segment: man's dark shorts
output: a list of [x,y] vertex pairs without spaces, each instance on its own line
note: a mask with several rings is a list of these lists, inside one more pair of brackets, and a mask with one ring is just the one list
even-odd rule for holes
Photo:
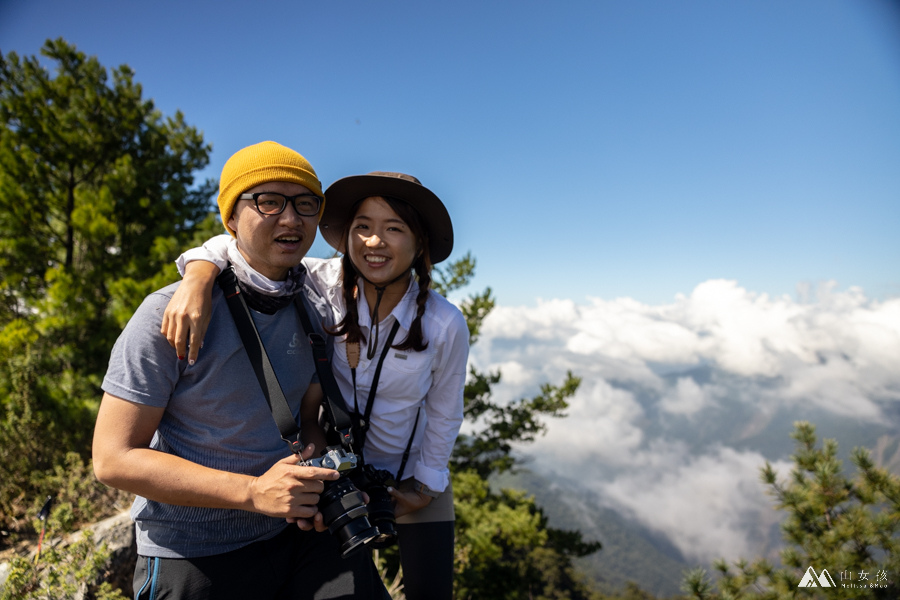
[[367,549],[347,558],[341,558],[336,538],[327,532],[322,533],[301,531],[296,525],[290,525],[278,535],[268,540],[254,543],[234,551],[212,556],[188,559],[174,559],[139,556],[134,577],[134,597],[138,600],[196,600],[307,599],[312,600],[361,599],[390,600]]

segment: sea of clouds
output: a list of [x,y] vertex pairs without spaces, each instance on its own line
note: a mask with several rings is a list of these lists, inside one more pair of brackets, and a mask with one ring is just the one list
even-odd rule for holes
[[611,300],[594,299],[585,305],[566,300],[543,300],[535,307],[497,307],[485,320],[479,341],[472,347],[470,363],[482,370],[502,372],[502,381],[493,392],[498,401],[536,395],[542,383],[562,383],[568,370],[583,379],[564,420],[550,420],[547,434],[523,449],[536,468],[572,477],[598,496],[602,503],[668,537],[688,560],[752,558],[765,549],[778,523],[772,500],[760,482],[759,469],[767,460],[786,476],[791,466],[789,453],[753,446],[784,415],[852,420],[856,427],[890,427],[900,395],[900,299],[873,301],[856,288],[838,292],[835,285],[801,286],[795,299],[754,293],[729,280],[709,280],[667,305],[651,306],[626,298]]

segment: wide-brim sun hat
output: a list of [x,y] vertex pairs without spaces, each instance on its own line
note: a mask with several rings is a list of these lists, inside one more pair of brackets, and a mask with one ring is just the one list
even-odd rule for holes
[[390,197],[407,203],[419,213],[427,231],[429,239],[429,252],[432,264],[436,264],[448,258],[453,248],[453,232],[451,219],[442,201],[416,178],[407,174],[391,172],[372,172],[365,175],[350,176],[340,179],[329,186],[325,192],[328,201],[319,224],[320,233],[327,243],[340,252],[345,251],[340,246],[343,232],[347,223],[352,217],[352,211],[355,204],[363,199],[375,196]]

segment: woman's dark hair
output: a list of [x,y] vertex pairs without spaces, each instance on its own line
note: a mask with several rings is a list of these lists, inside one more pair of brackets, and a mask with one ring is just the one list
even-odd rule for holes
[[[428,234],[420,215],[417,210],[404,201],[389,197],[382,197],[396,214],[409,226],[417,245],[417,254],[412,265],[420,289],[416,299],[417,311],[406,339],[392,347],[401,350],[423,351],[429,346],[422,332],[422,317],[424,313],[432,280],[431,275],[432,266],[430,258]],[[351,217],[347,222],[341,238],[342,258],[342,278],[343,294],[346,311],[345,317],[331,333],[335,335],[346,335],[348,343],[358,342],[364,344],[366,340],[359,326],[359,318],[356,298],[357,272],[349,256],[348,242],[352,223],[364,199],[354,204]]]

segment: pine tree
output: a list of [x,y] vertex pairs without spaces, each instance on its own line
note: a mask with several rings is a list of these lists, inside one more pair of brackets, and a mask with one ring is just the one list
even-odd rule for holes
[[[854,449],[850,457],[857,470],[855,477],[847,477],[837,456],[838,446],[834,440],[826,439],[821,448],[816,447],[815,427],[811,423],[797,422],[792,436],[796,441],[795,465],[788,481],[780,482],[771,464],[767,463],[760,473],[780,508],[787,513],[782,526],[786,547],[781,553],[781,567],[762,559],[749,562],[742,560],[730,565],[721,560],[714,565],[721,578],[716,587],[702,569],[691,572],[684,581],[684,589],[697,599],[782,600],[797,598],[852,598],[897,599],[900,594],[900,478],[875,465],[868,451],[862,448]],[[814,587],[799,587],[807,572]],[[833,582],[836,588],[822,587]],[[824,570],[830,575],[820,580]]]
[[178,277],[171,260],[193,240],[193,232],[210,214],[211,181],[196,185],[192,173],[207,166],[210,147],[180,113],[164,118],[146,98],[127,65],[109,70],[61,39],[46,42],[40,53],[55,67],[52,73],[35,57],[19,57],[14,51],[0,57],[0,524],[16,523],[33,498],[46,496],[44,473],[65,462],[66,453],[73,450],[86,458],[96,409],[101,393],[99,386],[113,342],[143,295]]

